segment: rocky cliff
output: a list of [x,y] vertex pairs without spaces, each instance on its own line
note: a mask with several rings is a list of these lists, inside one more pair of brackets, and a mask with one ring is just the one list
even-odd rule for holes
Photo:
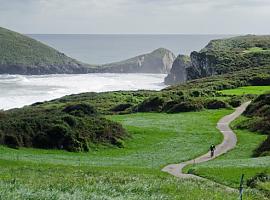
[[142,55],[119,62],[108,64],[103,65],[98,67],[98,71],[100,72],[111,73],[169,73],[172,67],[173,61],[174,63],[175,56],[172,52],[168,50],[163,48],[160,48],[150,53]]
[[165,84],[169,85],[171,84],[178,83],[182,83],[186,82],[187,78],[187,68],[191,67],[191,61],[189,56],[183,55],[179,55],[175,60],[173,63],[172,68],[170,72],[166,78],[165,79]]
[[[164,82],[171,84],[181,83],[183,79],[183,75],[186,74],[186,80],[190,80],[195,79],[206,77],[214,75],[223,74],[248,68],[270,65],[270,36],[263,36],[247,35],[245,36],[240,36],[226,39],[214,40],[210,41],[207,46],[198,52],[195,51],[191,53],[190,58],[191,62],[191,66],[189,67],[184,66],[180,63],[175,63],[170,73]],[[173,69],[178,67],[178,70]]]

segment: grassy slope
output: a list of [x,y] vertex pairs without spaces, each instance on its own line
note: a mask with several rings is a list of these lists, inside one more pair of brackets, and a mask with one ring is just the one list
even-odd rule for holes
[[239,95],[252,94],[259,95],[264,93],[268,91],[270,91],[270,86],[248,86],[244,87],[241,87],[233,89],[224,90],[220,91],[222,94],[229,95]]
[[[188,75],[191,79],[214,75],[212,73],[214,70],[214,74],[224,74],[230,72],[237,71],[249,68],[259,67],[269,65],[270,63],[269,54],[270,56],[270,36],[263,36],[248,35],[244,36],[239,36],[226,39],[222,39],[214,40],[210,41],[206,47],[202,49],[199,53],[192,53],[191,56],[198,58],[194,66],[198,67],[199,62],[202,74],[196,77],[196,69],[189,68]],[[205,69],[209,71],[207,73]],[[204,66],[206,62],[206,67]]]
[[[1,147],[0,174],[0,188],[1,192],[0,197],[4,199],[27,198],[54,199],[72,199],[76,198],[107,199],[219,199],[235,199],[238,193],[232,193],[220,188],[213,190],[214,185],[207,181],[203,181],[179,180],[159,171],[166,164],[190,159],[206,151],[210,143],[217,143],[221,141],[221,136],[215,128],[217,120],[222,116],[233,111],[230,110],[219,110],[217,111],[205,111],[197,113],[185,113],[172,115],[151,113],[116,116],[108,117],[120,122],[129,130],[133,137],[133,139],[126,142],[126,148],[122,149],[105,149],[87,153],[70,153],[61,151],[45,150],[23,149],[17,150]],[[248,193],[247,199],[261,199],[261,195]]]
[[30,66],[34,67],[39,66],[59,65],[72,64],[79,64],[76,60],[70,58],[52,48],[26,36],[0,27],[0,65],[15,65]]

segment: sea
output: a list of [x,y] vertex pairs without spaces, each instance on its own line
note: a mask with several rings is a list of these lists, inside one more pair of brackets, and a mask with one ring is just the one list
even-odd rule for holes
[[[37,102],[46,101],[61,97],[67,95],[85,92],[99,92],[125,90],[160,90],[166,87],[164,83],[165,74],[82,74],[84,75],[73,74],[43,75],[37,76],[11,75],[5,74],[0,76],[0,109],[4,110],[21,107]],[[188,55],[193,51],[197,51],[203,48],[210,40],[231,37],[227,35],[92,35],[82,34],[78,35],[68,34],[29,34],[28,36],[40,41],[64,53],[69,56],[90,64],[101,64],[114,62],[122,60],[142,54],[150,52],[161,47],[171,50],[175,55],[182,54]]]

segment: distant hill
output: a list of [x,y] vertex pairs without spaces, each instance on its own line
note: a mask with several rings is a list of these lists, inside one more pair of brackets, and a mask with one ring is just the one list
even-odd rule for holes
[[[207,46],[198,52],[195,51],[191,53],[190,58],[190,66],[187,66],[181,62],[175,63],[170,75],[165,80],[167,84],[172,84],[184,82],[185,80],[189,80],[196,79],[209,76],[217,75],[240,70],[253,67],[265,66],[270,64],[270,36],[265,36],[248,35],[244,36],[240,36],[226,39],[213,40],[209,42]],[[186,74],[185,79],[181,78],[182,74],[180,74],[182,70],[183,69]]]
[[63,54],[52,48],[26,36],[0,27],[0,74],[6,73],[13,74],[41,74],[64,73],[87,73],[89,65],[82,63]]
[[159,48],[150,53],[134,57],[127,60],[122,61],[103,65],[99,67],[99,71],[102,72],[106,72],[125,73],[169,73],[172,67],[172,65],[175,59],[175,55],[169,50],[163,48]]
[[69,57],[59,51],[27,36],[0,27],[0,74],[22,74],[29,75],[52,74],[65,73],[69,74],[76,73],[108,73],[169,73],[175,58],[174,54],[169,50],[161,48],[147,54],[142,55],[123,61],[99,66],[86,64]]

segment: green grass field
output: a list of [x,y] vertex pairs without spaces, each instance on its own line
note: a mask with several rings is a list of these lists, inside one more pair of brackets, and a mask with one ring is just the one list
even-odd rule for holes
[[[169,163],[178,162],[192,158],[206,151],[210,143],[218,143],[222,140],[221,136],[215,128],[217,120],[233,110],[217,110],[215,111],[208,111],[170,115],[166,114],[155,114],[151,113],[114,116],[108,116],[112,119],[120,122],[129,130],[131,137],[126,143],[126,148],[122,149],[100,148],[89,153],[71,153],[62,151],[50,150],[22,149],[18,150],[1,147],[0,174],[1,179],[0,184],[0,199],[104,199],[225,199],[235,199],[238,193],[232,193],[223,188],[216,185],[217,189],[213,190],[213,183],[206,181],[184,180],[180,180],[159,171],[163,166]],[[260,199],[261,195],[250,193],[247,199]]]
[[[250,132],[246,130],[237,130],[236,128],[235,132],[237,135],[238,140],[237,147],[226,154],[214,160],[204,163],[193,166],[189,166],[185,168],[186,173],[190,169],[194,170],[195,174],[215,181],[235,188],[239,187],[239,183],[241,175],[245,173],[245,182],[250,178],[254,176],[258,173],[263,172],[270,174],[270,156],[266,157],[252,158],[252,152],[259,144],[265,140],[267,136],[254,133]],[[241,117],[232,123],[232,127],[238,120],[242,120]]]
[[[137,199],[221,199],[237,199],[237,192],[232,192],[210,181],[186,180],[180,180],[160,171],[166,164],[179,162],[193,158],[207,151],[210,143],[219,143],[222,139],[221,135],[215,127],[218,120],[223,116],[229,114],[233,110],[206,110],[208,111],[175,114],[153,113],[144,113],[125,115],[107,116],[109,118],[122,123],[127,129],[131,136],[126,142],[124,149],[99,147],[94,151],[87,153],[71,153],[63,151],[53,150],[21,149],[17,150],[4,147],[0,147],[0,199]],[[246,199],[263,199],[262,195],[249,189],[246,194]]]
[[242,52],[245,54],[248,53],[256,53],[265,52],[269,52],[270,50],[269,49],[265,49],[258,47],[255,47],[251,48]]
[[250,94],[259,95],[264,93],[270,91],[270,86],[247,86],[245,87],[241,87],[233,89],[224,90],[220,91],[222,94],[227,95],[241,95]]

